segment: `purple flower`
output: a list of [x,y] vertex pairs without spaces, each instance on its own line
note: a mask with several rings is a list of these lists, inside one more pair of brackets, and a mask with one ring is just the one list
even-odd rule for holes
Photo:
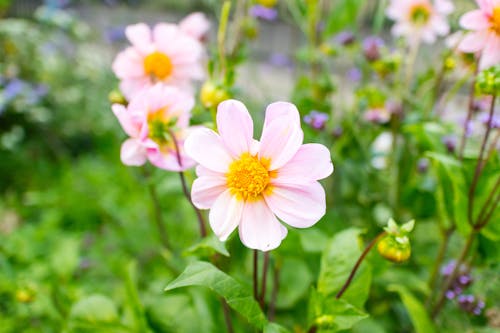
[[452,135],[447,135],[442,137],[442,142],[446,147],[449,153],[454,153],[457,145],[457,140],[456,136]]
[[304,122],[311,126],[313,128],[317,130],[323,130],[329,118],[329,115],[325,113],[320,112],[313,110],[308,115],[304,116]]
[[292,60],[285,54],[283,53],[272,53],[269,57],[268,61],[270,65],[277,67],[291,67],[293,64]]
[[364,39],[362,45],[363,53],[366,59],[370,62],[371,62],[375,61],[379,59],[381,55],[381,49],[384,45],[384,42],[380,37],[376,36],[369,36]]
[[420,158],[417,163],[417,169],[419,173],[426,173],[429,167],[429,159],[424,157],[425,158]]
[[3,96],[5,100],[9,101],[13,99],[22,92],[26,85],[24,81],[23,81],[19,79],[15,78],[8,82],[8,83],[5,87],[3,92]]
[[486,126],[488,126],[489,123],[491,128],[492,129],[496,129],[500,128],[500,116],[493,114],[490,125],[490,117],[488,113],[484,113],[480,115],[479,114],[478,119],[479,121]]
[[103,34],[104,35],[104,39],[109,43],[124,41],[126,39],[125,32],[125,27],[123,26],[116,26],[114,27],[110,27],[106,29],[105,30]]
[[343,32],[339,32],[334,38],[334,41],[338,44],[342,45],[343,46],[347,46],[352,44],[355,42],[355,38],[354,34],[350,31],[341,31]]
[[446,264],[446,265],[441,268],[441,274],[444,276],[450,276],[455,268],[456,262],[453,260],[452,260]]
[[455,293],[453,291],[449,290],[445,293],[446,298],[449,299],[450,299],[450,300],[455,298]]
[[269,21],[273,21],[277,19],[278,14],[277,10],[273,8],[269,8],[261,5],[255,5],[250,8],[250,15],[256,18],[258,18]]
[[362,77],[362,73],[360,69],[356,67],[349,69],[346,74],[347,78],[351,81],[355,83],[361,81]]

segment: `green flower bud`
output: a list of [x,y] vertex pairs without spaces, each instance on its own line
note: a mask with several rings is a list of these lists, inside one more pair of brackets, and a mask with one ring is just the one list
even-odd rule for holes
[[482,71],[478,74],[476,84],[476,88],[480,93],[488,95],[500,95],[500,65],[498,66],[494,66],[489,68]]
[[120,91],[116,90],[113,90],[109,93],[108,98],[111,104],[119,104],[126,105],[128,104],[127,101]]
[[206,81],[203,85],[201,89],[200,96],[200,100],[203,106],[207,108],[217,108],[218,104],[230,97],[228,93],[225,89],[218,85],[217,85],[211,81]]
[[384,228],[386,235],[381,239],[377,245],[377,252],[385,258],[396,263],[400,263],[408,260],[411,254],[411,247],[408,235],[414,228],[414,219],[400,226],[392,219],[389,219],[387,227]]

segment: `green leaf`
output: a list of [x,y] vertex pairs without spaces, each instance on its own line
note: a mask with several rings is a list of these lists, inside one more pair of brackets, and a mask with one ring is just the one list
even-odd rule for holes
[[280,286],[276,303],[276,307],[280,309],[293,307],[300,299],[306,295],[312,282],[313,277],[308,267],[304,261],[293,258],[284,258],[279,276],[279,286]]
[[64,278],[70,278],[78,266],[80,258],[79,257],[79,251],[80,241],[76,238],[66,237],[59,241],[54,248],[53,253],[51,257],[51,264],[52,268],[57,275]]
[[266,325],[267,321],[258,304],[253,297],[252,291],[248,288],[242,285],[234,279],[211,264],[204,262],[194,262],[189,265],[179,277],[167,285],[164,291],[167,291],[182,287],[191,286],[203,286],[209,288],[225,299],[229,306],[246,318],[250,323],[261,329]]
[[290,331],[284,327],[275,323],[268,323],[264,328],[264,333],[289,333]]
[[[361,229],[350,228],[335,235],[330,241],[322,255],[320,272],[318,282],[318,291],[326,296],[336,294],[341,288],[348,277],[356,261],[361,254],[362,244],[360,240]],[[360,308],[362,308],[368,296],[371,280],[371,268],[367,262],[363,262],[360,267],[349,287],[341,298]]]
[[230,255],[225,246],[225,243],[221,242],[216,236],[212,234],[207,237],[203,238],[200,242],[190,247],[184,251],[184,255],[210,255],[215,252],[225,256],[229,258]]
[[105,296],[101,295],[92,295],[80,300],[72,306],[70,313],[70,320],[83,322],[89,324],[102,324],[118,322],[118,313],[115,305],[112,300]]
[[341,299],[337,299],[331,296],[326,296],[312,289],[310,298],[308,318],[310,326],[316,326],[322,332],[336,332],[342,330],[350,329],[355,324],[359,321],[368,317],[368,315],[356,307]]
[[425,308],[419,300],[413,296],[411,292],[404,287],[400,285],[392,285],[388,287],[388,290],[396,292],[400,295],[402,301],[410,316],[412,322],[415,329],[416,333],[432,333],[436,332],[434,325],[429,317]]

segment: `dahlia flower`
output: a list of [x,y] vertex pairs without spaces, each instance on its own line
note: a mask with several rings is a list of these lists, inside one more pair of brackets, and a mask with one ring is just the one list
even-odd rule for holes
[[196,169],[198,177],[194,182],[192,189],[192,200],[199,209],[210,209],[209,218],[210,225],[216,235],[221,241],[225,241],[234,230],[239,226],[239,236],[244,245],[253,249],[268,251],[278,247],[287,234],[287,230],[278,219],[293,227],[300,228],[312,227],[325,213],[326,206],[324,190],[318,180],[328,176],[334,171],[329,150],[321,144],[303,144],[303,133],[300,126],[300,117],[295,105],[284,102],[276,102],[267,107],[264,126],[260,141],[253,140],[253,122],[247,109],[240,101],[228,100],[219,104],[217,118],[218,134],[208,129],[195,130],[186,140],[185,147],[187,154],[200,164]]
[[479,9],[473,10],[463,15],[460,20],[460,25],[465,29],[471,30],[460,43],[458,47],[461,51],[469,53],[481,52],[481,56],[479,65],[480,69],[485,69],[495,65],[500,64],[500,0],[476,0]]
[[396,36],[405,36],[412,44],[421,39],[425,43],[431,44],[435,42],[437,36],[444,36],[448,34],[450,29],[447,21],[446,16],[453,12],[454,7],[451,1],[447,0],[391,0],[386,12],[388,17],[396,22],[392,28],[392,34]]
[[152,30],[144,23],[140,23],[126,27],[125,35],[132,45],[117,55],[112,65],[113,71],[120,80],[120,88],[128,100],[136,93],[144,88],[159,82],[184,88],[188,88],[191,80],[198,80],[204,78],[204,70],[202,65],[203,49],[200,42],[180,29],[176,24],[158,23]]
[[[127,107],[120,104],[113,104],[112,109],[129,138],[121,145],[121,159],[124,164],[132,166],[141,166],[148,160],[157,167],[172,171],[181,171],[194,166],[195,162],[184,153],[184,139],[192,129],[188,127],[190,116],[190,111],[194,104],[193,97],[174,87],[157,84],[155,86],[145,89],[134,96]],[[177,152],[179,148],[180,158],[179,164]]]
[[179,28],[185,33],[198,40],[204,40],[210,28],[210,22],[204,14],[200,12],[196,12],[190,14],[183,19],[179,24]]

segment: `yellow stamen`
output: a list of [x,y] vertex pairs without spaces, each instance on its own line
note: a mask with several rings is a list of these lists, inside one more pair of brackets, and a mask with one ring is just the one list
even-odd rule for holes
[[229,171],[226,175],[227,185],[234,196],[240,200],[255,200],[265,191],[270,191],[271,187],[269,184],[271,177],[273,177],[273,172],[268,171],[270,163],[269,159],[260,159],[256,156],[253,156],[248,153],[244,153],[238,160],[233,161],[229,167]]
[[491,23],[491,28],[496,34],[500,36],[500,6],[498,6],[493,9],[493,13],[490,19]]
[[168,116],[167,110],[164,108],[149,113],[147,118],[149,130],[149,137],[154,141],[160,145],[164,145],[168,143],[169,131],[173,124],[173,119]]
[[431,9],[428,4],[418,4],[413,6],[410,10],[410,16],[409,14],[410,20],[411,22],[418,25],[423,25],[427,23],[431,15],[432,10]]
[[144,69],[145,73],[152,76],[157,79],[162,80],[166,78],[171,75],[173,68],[172,62],[168,56],[162,53],[158,52],[153,52],[147,56],[144,60]]

